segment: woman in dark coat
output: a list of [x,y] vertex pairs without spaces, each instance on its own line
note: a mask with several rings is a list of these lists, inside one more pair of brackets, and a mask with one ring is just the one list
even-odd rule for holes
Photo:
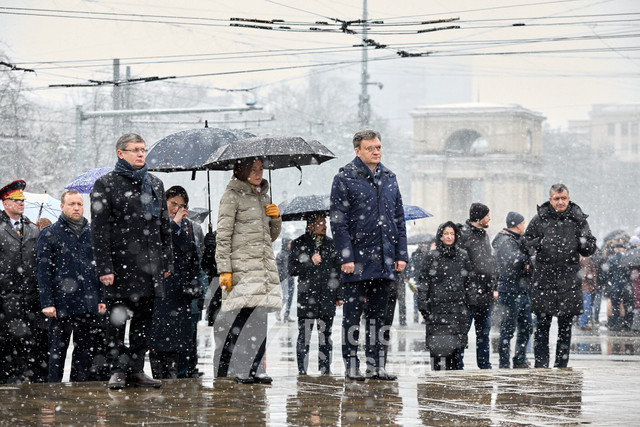
[[307,232],[292,242],[288,263],[288,272],[290,276],[298,276],[297,312],[299,331],[296,350],[299,374],[306,374],[308,363],[309,344],[314,323],[317,323],[319,338],[319,369],[322,374],[330,374],[333,344],[331,338],[331,331],[336,310],[336,306],[342,305],[342,291],[339,280],[339,266],[332,238],[326,237],[326,219],[323,214],[307,219]]
[[461,369],[458,364],[458,351],[467,345],[467,325],[469,313],[469,302],[471,295],[470,275],[473,270],[467,252],[458,247],[459,235],[459,229],[453,222],[449,221],[440,225],[436,235],[436,249],[426,253],[419,272],[418,291],[418,299],[419,309],[425,320],[426,326],[426,346],[430,353],[432,370],[454,370]]
[[188,194],[182,186],[173,186],[167,190],[166,195],[168,210],[171,221],[171,237],[172,235],[174,274],[165,279],[165,298],[155,298],[153,317],[150,335],[150,351],[149,355],[153,377],[157,379],[172,378],[177,378],[177,366],[180,353],[188,353],[193,344],[191,312],[191,303],[193,299],[198,297],[201,290],[199,283],[199,260],[192,222],[187,220],[188,200]]

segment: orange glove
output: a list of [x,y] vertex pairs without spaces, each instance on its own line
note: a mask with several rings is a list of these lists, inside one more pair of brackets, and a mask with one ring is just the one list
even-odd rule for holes
[[226,290],[231,291],[232,287],[232,273],[221,273],[219,279],[219,283],[221,288]]
[[273,204],[270,204],[266,205],[265,210],[266,215],[272,218],[278,218],[280,215],[279,209],[278,209],[277,205]]

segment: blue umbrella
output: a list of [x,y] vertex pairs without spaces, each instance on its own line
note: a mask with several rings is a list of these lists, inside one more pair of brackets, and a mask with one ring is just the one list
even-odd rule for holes
[[434,216],[420,207],[413,205],[404,205],[405,222],[406,221],[425,218]]
[[71,183],[66,186],[66,189],[71,190],[75,190],[81,193],[91,193],[93,187],[96,180],[100,177],[113,170],[113,168],[97,168],[95,169],[91,169],[85,172],[74,179]]

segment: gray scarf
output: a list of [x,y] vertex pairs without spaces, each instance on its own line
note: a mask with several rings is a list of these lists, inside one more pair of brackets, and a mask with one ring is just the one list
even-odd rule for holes
[[68,217],[62,212],[60,217],[65,223],[74,233],[79,238],[83,229],[88,222],[86,218],[83,217],[77,221],[73,219]]

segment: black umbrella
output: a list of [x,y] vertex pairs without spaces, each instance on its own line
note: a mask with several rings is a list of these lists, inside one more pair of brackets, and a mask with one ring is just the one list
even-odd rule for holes
[[269,169],[269,181],[271,181],[270,173],[272,169],[295,167],[301,170],[301,166],[310,165],[317,165],[336,157],[327,147],[315,140],[307,141],[300,137],[282,136],[269,136],[265,137],[254,137],[236,141],[231,144],[221,147],[214,152],[205,163],[204,168],[212,170],[231,170],[237,162],[250,158],[262,158],[264,168]]
[[[181,131],[167,136],[156,142],[150,150],[146,158],[146,162],[150,171],[164,172],[187,171],[193,171],[192,179],[195,179],[195,171],[208,169],[203,167],[208,158],[218,149],[239,139],[244,139],[255,136],[249,132],[214,128],[209,128],[205,120],[205,128]],[[210,178],[207,171],[207,188],[209,215],[209,231],[212,231],[211,215]]]
[[288,201],[283,202],[280,206],[280,212],[283,221],[294,221],[305,220],[310,217],[320,214],[326,216],[329,214],[330,204],[330,195],[311,195],[309,196],[298,196]]

